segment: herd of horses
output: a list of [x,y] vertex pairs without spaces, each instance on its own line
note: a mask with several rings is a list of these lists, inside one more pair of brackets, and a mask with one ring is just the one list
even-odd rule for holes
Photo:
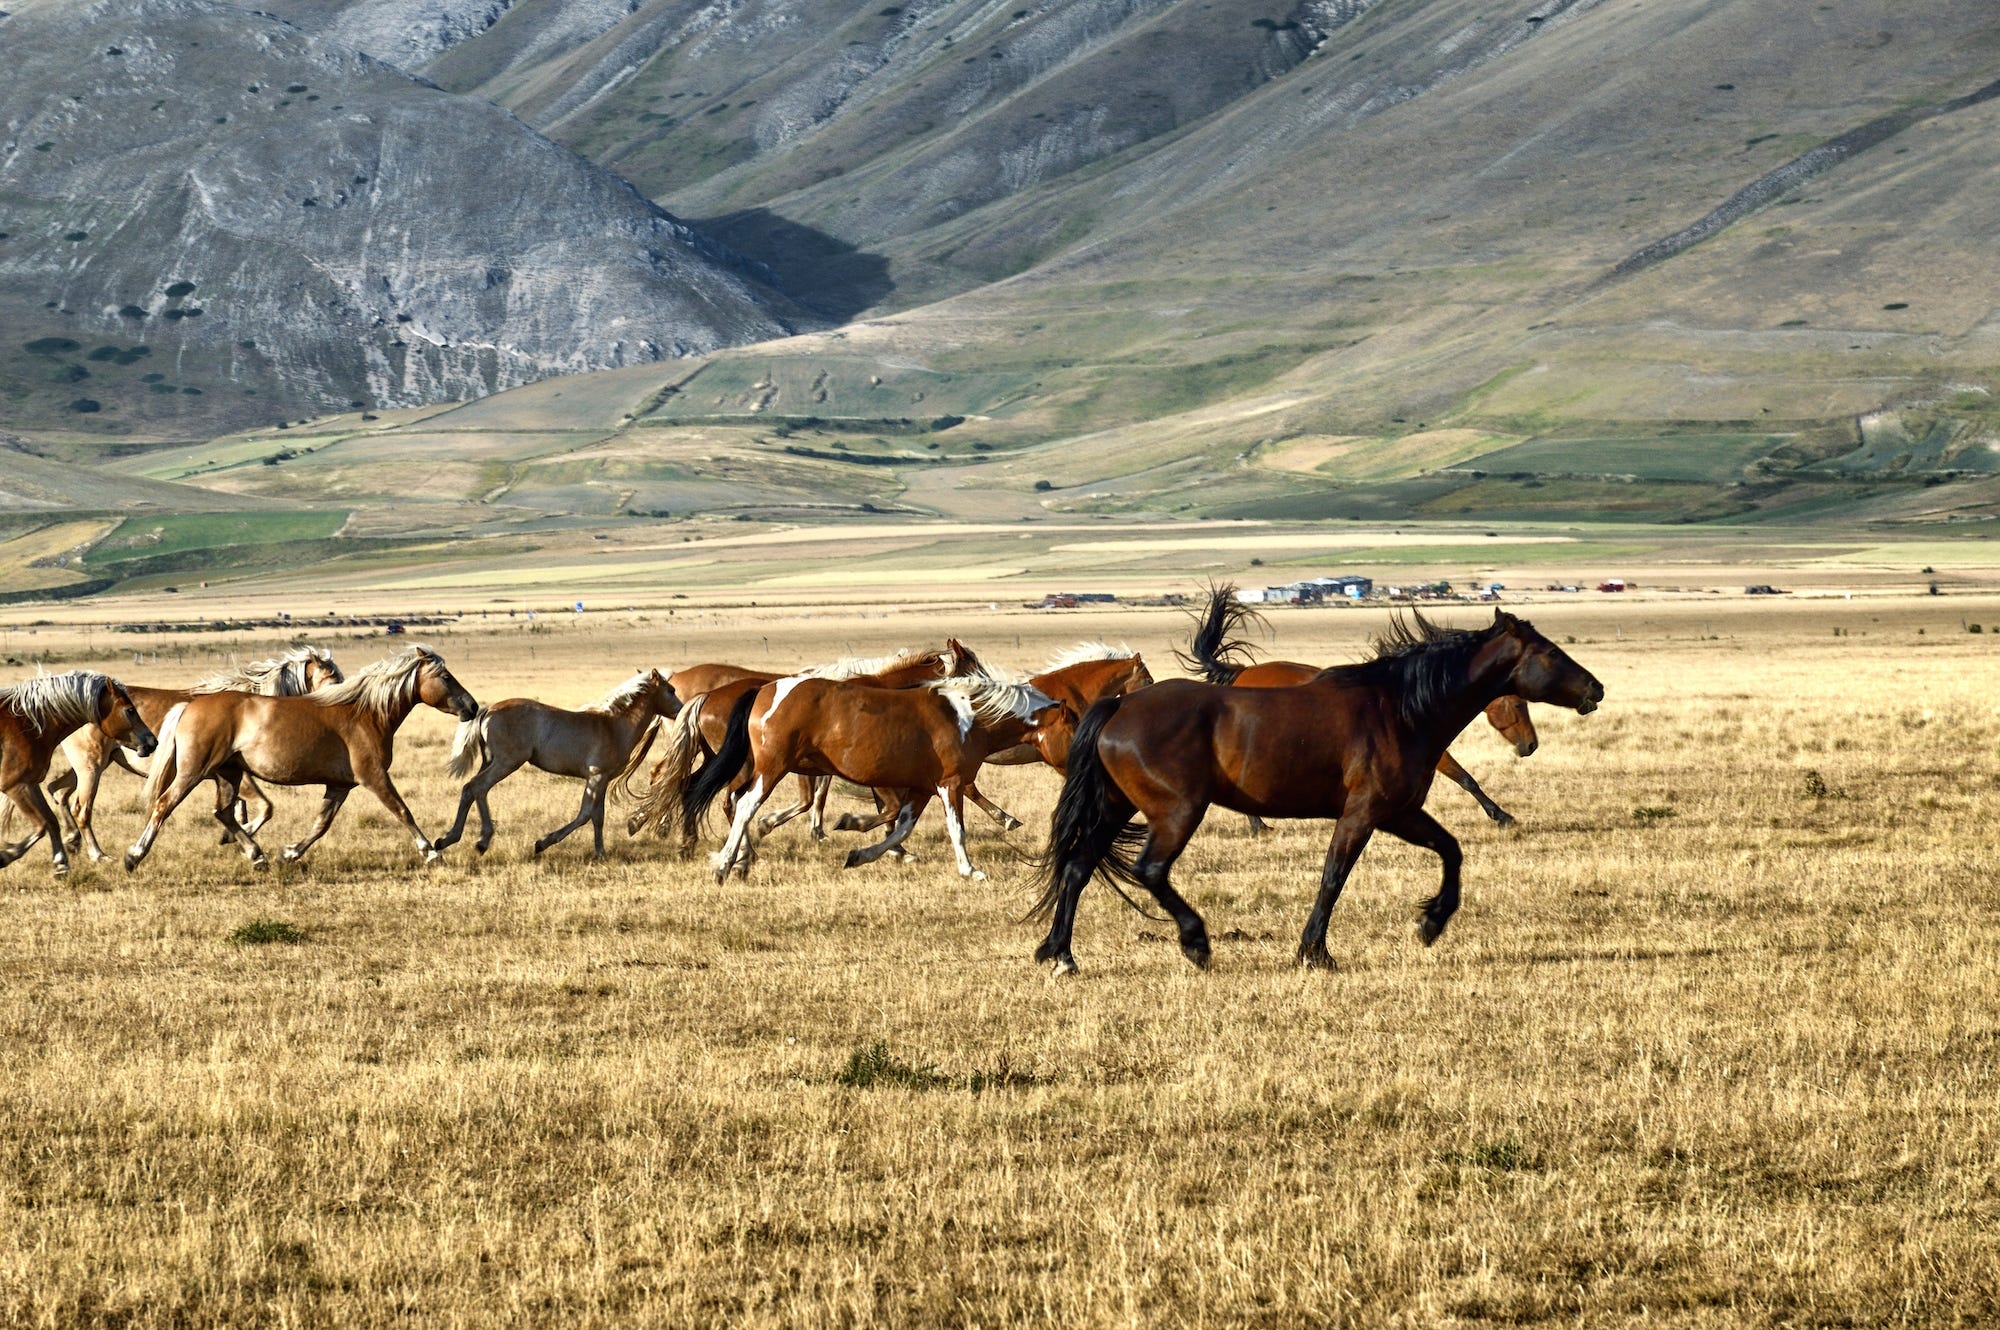
[[[322,837],[356,785],[376,795],[432,863],[461,839],[476,807],[481,854],[494,840],[489,791],[525,764],[584,782],[577,816],[534,842],[537,856],[588,823],[601,859],[607,806],[615,793],[633,803],[627,833],[655,832],[691,855],[718,800],[729,825],[712,863],[717,880],[749,873],[760,838],[802,813],[825,840],[825,801],[836,778],[873,793],[874,810],[840,817],[833,829],[884,833],[846,856],[847,867],[910,854],[905,842],[933,798],[940,802],[958,873],[979,880],[964,836],[967,799],[1010,830],[1022,824],[976,788],[985,765],[1042,763],[1064,774],[1048,842],[1036,861],[1044,890],[1031,914],[1051,918],[1036,959],[1073,974],[1072,936],[1080,894],[1093,877],[1142,889],[1173,918],[1186,959],[1205,969],[1212,953],[1204,921],[1170,883],[1170,871],[1212,805],[1261,818],[1331,818],[1335,824],[1318,892],[1297,951],[1302,965],[1331,969],[1325,939],[1330,913],[1357,858],[1378,829],[1439,855],[1443,880],[1421,909],[1417,932],[1426,946],[1439,938],[1460,902],[1459,843],[1422,808],[1436,773],[1460,783],[1497,822],[1511,820],[1449,754],[1447,744],[1481,713],[1526,757],[1537,745],[1529,702],[1591,712],[1603,697],[1602,684],[1527,622],[1500,610],[1483,629],[1446,629],[1415,615],[1392,623],[1363,662],[1325,667],[1282,661],[1251,663],[1241,632],[1257,616],[1226,587],[1213,587],[1182,662],[1202,678],[1155,680],[1137,652],[1092,643],[1069,650],[1027,678],[989,667],[961,642],[870,660],[849,659],[787,675],[724,664],[641,670],[593,706],[573,711],[522,698],[481,707],[430,647],[413,646],[346,677],[326,650],[310,646],[179,689],[128,686],[97,672],[74,671],[0,688],[0,789],[31,824],[26,841],[0,845],[0,868],[47,839],[59,876],[73,851],[104,861],[92,824],[102,774],[114,765],[143,776],[145,825],[122,862],[136,870],[174,810],[210,782],[223,841],[266,867],[256,835],[273,811],[261,785],[321,786],[323,798],[312,828],[281,855],[296,862]],[[448,768],[464,782],[453,826],[429,841],[390,779],[396,731],[419,704],[459,719]],[[59,749],[69,769],[48,779]],[[772,809],[789,780],[793,802]]]

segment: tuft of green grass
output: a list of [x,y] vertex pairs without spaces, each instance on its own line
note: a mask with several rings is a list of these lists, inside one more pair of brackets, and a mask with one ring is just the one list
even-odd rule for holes
[[951,1086],[954,1079],[939,1072],[930,1064],[915,1066],[891,1053],[885,1040],[877,1040],[870,1046],[853,1050],[845,1067],[834,1078],[836,1084],[857,1089],[887,1086],[921,1091]]
[[225,940],[234,945],[241,946],[274,944],[299,945],[307,940],[307,933],[302,929],[286,921],[259,917],[231,931]]
[[1632,815],[1640,824],[1651,826],[1678,815],[1677,809],[1669,806],[1641,806],[1633,809]]

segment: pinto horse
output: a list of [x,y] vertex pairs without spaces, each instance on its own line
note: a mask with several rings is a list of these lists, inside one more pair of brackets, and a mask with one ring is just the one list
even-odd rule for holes
[[1058,711],[1061,705],[1025,681],[1005,681],[983,674],[941,680],[919,688],[897,689],[812,678],[781,679],[739,699],[731,710],[722,747],[686,788],[682,801],[683,835],[693,838],[708,807],[748,761],[752,772],[750,787],[738,802],[731,829],[715,864],[718,883],[735,866],[746,878],[754,853],[754,815],[766,796],[787,773],[834,777],[894,794],[894,827],[881,843],[848,853],[844,867],[866,864],[900,847],[934,794],[945,802],[947,827],[961,876],[984,880],[966,853],[963,825],[963,796],[987,754],[1027,741],[1041,719]]
[[28,839],[16,845],[0,845],[0,868],[13,863],[45,835],[50,841],[56,877],[67,875],[69,864],[60,823],[40,788],[56,750],[69,735],[87,726],[103,730],[115,744],[132,748],[143,759],[154,751],[157,739],[125,686],[96,672],[72,671],[0,689],[0,791],[36,825]]
[[465,778],[455,824],[432,844],[441,853],[462,838],[470,807],[477,805],[482,826],[474,850],[483,855],[490,846],[495,828],[486,798],[491,789],[525,764],[585,781],[582,805],[575,819],[534,842],[537,856],[588,822],[594,831],[594,859],[605,858],[603,823],[608,785],[634,770],[652,742],[651,725],[655,717],[673,718],[682,708],[667,678],[656,669],[638,672],[591,708],[570,711],[527,699],[511,699],[483,708],[456,733],[448,768],[452,776]]
[[128,872],[142,863],[167,818],[201,781],[215,776],[224,792],[214,815],[258,870],[267,867],[263,850],[235,817],[236,792],[246,774],[276,785],[323,785],[325,794],[314,826],[304,839],[284,848],[283,859],[296,862],[324,834],[355,785],[366,786],[411,834],[428,862],[441,860],[389,778],[395,732],[419,702],[469,721],[478,711],[476,700],[452,677],[440,654],[418,644],[363,669],[342,684],[301,697],[269,697],[233,692],[199,694],[174,709],[162,728],[162,751],[148,778],[144,798],[150,820],[123,860]]
[[[1170,884],[1169,871],[1212,804],[1263,816],[1337,819],[1315,902],[1296,953],[1307,968],[1335,968],[1324,943],[1329,917],[1354,864],[1377,829],[1440,855],[1441,889],[1424,903],[1417,931],[1426,946],[1436,941],[1459,905],[1462,855],[1456,840],[1422,808],[1445,746],[1492,700],[1509,694],[1590,713],[1605,696],[1601,683],[1524,620],[1497,611],[1490,627],[1472,631],[1444,629],[1421,618],[1392,624],[1369,661],[1322,671],[1308,684],[1249,690],[1178,679],[1093,707],[1078,728],[1042,865],[1048,886],[1029,916],[1052,911],[1050,932],[1034,954],[1063,974],[1076,972],[1071,944],[1078,898],[1093,874],[1142,886],[1173,916],[1186,959],[1205,969],[1212,953],[1204,921]],[[1142,844],[1130,824],[1136,814],[1146,820]]]
[[[327,649],[303,645],[278,657],[210,675],[186,690],[133,686],[128,689],[147,725],[158,731],[170,710],[198,693],[237,691],[273,696],[298,696],[344,680],[342,672]],[[132,763],[118,738],[100,726],[80,729],[64,741],[62,749],[72,768],[47,784],[68,827],[68,848],[87,852],[93,861],[109,860],[94,835],[94,802],[104,772],[116,765],[144,779],[148,772]],[[254,781],[246,776],[241,785],[237,817],[253,835],[271,816],[275,808]]]
[[[1323,667],[1288,661],[1249,663],[1236,658],[1252,649],[1248,642],[1234,634],[1247,626],[1264,622],[1261,614],[1237,599],[1234,584],[1211,586],[1207,608],[1199,618],[1188,652],[1175,652],[1183,664],[1213,684],[1249,688],[1289,687],[1310,681]],[[1525,702],[1514,696],[1499,697],[1484,710],[1487,720],[1514,748],[1518,757],[1529,757],[1538,749],[1538,737]],[[1439,759],[1438,770],[1472,796],[1491,820],[1505,827],[1517,820],[1486,795],[1473,776],[1447,751]],[[1263,832],[1262,821],[1253,815],[1250,819],[1252,835]]]
[[[846,658],[787,676],[720,665],[696,666],[672,676],[678,695],[687,702],[667,737],[666,751],[652,769],[649,788],[626,823],[629,835],[650,824],[661,837],[679,813],[682,796],[698,757],[711,762],[723,741],[732,708],[741,697],[783,677],[804,677],[861,683],[880,687],[905,688],[940,679],[983,673],[984,667],[975,654],[955,638],[947,638],[944,648],[901,652],[878,658]],[[825,839],[824,805],[832,781],[801,776],[798,802],[766,818],[763,830],[768,831],[810,809],[814,839]],[[681,853],[692,853],[693,835],[682,835]],[[711,680],[711,687],[692,693],[685,690]],[[748,784],[747,769],[740,783]]]

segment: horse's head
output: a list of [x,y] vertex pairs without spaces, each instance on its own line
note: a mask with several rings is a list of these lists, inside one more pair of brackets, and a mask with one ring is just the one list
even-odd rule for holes
[[1496,609],[1490,644],[1509,653],[1501,658],[1509,661],[1509,691],[1525,702],[1542,702],[1569,708],[1583,714],[1592,712],[1604,696],[1603,686],[1596,678],[1525,620]]
[[472,696],[452,675],[441,658],[433,652],[427,652],[418,672],[418,697],[424,704],[453,715],[460,721],[471,721],[477,714],[478,704]]
[[954,637],[947,637],[945,645],[943,658],[943,677],[966,677],[988,673],[986,668],[973,651]]
[[1513,745],[1517,756],[1525,758],[1533,755],[1538,747],[1538,736],[1528,709],[1528,704],[1517,696],[1509,695],[1497,699],[1485,708],[1485,714],[1491,726]]
[[98,724],[101,730],[118,745],[134,750],[140,758],[150,757],[157,748],[157,737],[143,719],[127,689],[117,681],[107,678],[101,687],[97,703]]
[[645,677],[645,699],[648,706],[654,713],[671,720],[678,716],[682,705],[678,696],[664,675],[655,667],[643,672]]
[[1130,668],[1118,692],[1121,696],[1150,686],[1155,682],[1144,662],[1142,656],[1136,653],[1130,659]]
[[314,648],[305,658],[301,667],[300,676],[306,692],[313,692],[345,681],[345,676],[328,652]]

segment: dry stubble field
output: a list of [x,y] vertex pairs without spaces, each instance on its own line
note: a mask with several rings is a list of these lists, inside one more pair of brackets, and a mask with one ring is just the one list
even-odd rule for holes
[[[25,1325],[406,1324],[1429,1324],[1544,1321],[1775,1324],[1979,1323],[2000,1314],[2000,1183],[1993,1098],[2000,1020],[1992,855],[2000,798],[1993,636],[1960,631],[1965,601],[1836,606],[1527,609],[1607,683],[1607,704],[1589,719],[1542,710],[1543,750],[1519,762],[1483,727],[1456,748],[1522,826],[1498,831],[1450,786],[1430,803],[1468,847],[1466,906],[1435,950],[1414,942],[1411,905],[1434,885],[1435,860],[1383,839],[1370,848],[1334,919],[1335,976],[1291,968],[1326,829],[1295,824],[1258,843],[1218,812],[1183,861],[1178,879],[1219,937],[1215,972],[1194,973],[1158,925],[1094,887],[1079,922],[1080,978],[1054,983],[1032,964],[1025,849],[1054,801],[1051,772],[998,771],[988,787],[1030,822],[1007,841],[975,814],[974,855],[994,880],[961,883],[931,814],[914,864],[840,873],[837,851],[781,830],[746,885],[616,835],[613,863],[592,867],[580,837],[533,863],[526,842],[573,810],[574,787],[526,775],[500,789],[495,853],[428,872],[363,793],[303,871],[252,875],[191,802],[138,877],[97,867],[55,885],[40,853],[6,871],[0,926],[0,1322]],[[739,620],[438,641],[482,701],[525,693],[581,703],[644,662],[733,655],[802,660],[956,631],[993,657],[1025,666],[1084,633],[1130,639],[1164,676],[1179,621],[1165,614]],[[406,727],[397,775],[428,830],[447,824],[446,718],[422,712]],[[1335,611],[1280,616],[1282,654],[1351,659],[1369,616]],[[100,812],[107,848],[135,832],[137,782],[115,775]],[[230,932],[258,918],[298,925],[302,944],[234,945]],[[290,838],[311,800],[286,794],[267,846]],[[383,644],[334,643],[351,667]]]

